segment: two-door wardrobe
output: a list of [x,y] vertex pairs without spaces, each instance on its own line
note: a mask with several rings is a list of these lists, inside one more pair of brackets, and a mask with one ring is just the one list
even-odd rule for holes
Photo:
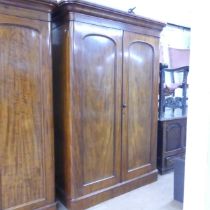
[[159,35],[164,25],[163,23],[105,7],[81,1],[62,1],[53,14],[53,60],[55,129],[56,175],[56,183],[58,195],[69,209],[83,209],[151,182],[157,179],[156,159],[157,139],[157,111],[159,64]]

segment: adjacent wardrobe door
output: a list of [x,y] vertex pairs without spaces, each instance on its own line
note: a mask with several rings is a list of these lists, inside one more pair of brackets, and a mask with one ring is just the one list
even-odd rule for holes
[[158,49],[158,39],[138,34],[127,32],[125,32],[123,41],[124,53],[123,85],[123,126],[122,133],[123,131],[122,148],[122,176],[124,180],[133,178],[150,172],[155,169],[156,144],[155,133],[155,129],[157,117],[157,107],[156,103],[157,99],[157,86],[156,81],[158,81],[158,72],[154,72],[154,69],[158,67],[158,62],[156,58]]
[[21,18],[0,14],[0,209],[11,209],[24,210],[35,209],[50,204],[54,201],[53,136],[52,116],[51,59],[51,54],[49,45],[50,41],[50,24],[42,21]]
[[71,102],[72,124],[72,141],[73,178],[72,182],[75,187],[74,196],[80,196],[84,194],[116,184],[120,181],[121,134],[121,106],[122,60],[121,56],[122,46],[122,31],[110,28],[102,27],[81,23],[75,22],[74,29],[75,34],[74,39],[74,67],[71,71]]

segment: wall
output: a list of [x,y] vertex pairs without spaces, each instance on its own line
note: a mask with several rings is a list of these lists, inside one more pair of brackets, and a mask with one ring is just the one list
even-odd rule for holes
[[163,63],[167,64],[170,66],[169,52],[168,49],[169,47],[173,48],[182,49],[190,49],[190,29],[178,26],[167,24],[166,26],[161,33],[160,40],[160,62]]
[[191,50],[190,67],[189,83],[190,81],[189,96],[188,123],[187,130],[187,141],[186,164],[185,189],[184,210],[189,210],[193,209],[200,210],[210,210],[210,136],[210,78],[209,63],[210,57],[209,53],[210,45],[210,32],[209,21],[210,17],[209,8],[209,1],[200,0],[199,3],[193,5],[195,15],[193,16],[191,36]]

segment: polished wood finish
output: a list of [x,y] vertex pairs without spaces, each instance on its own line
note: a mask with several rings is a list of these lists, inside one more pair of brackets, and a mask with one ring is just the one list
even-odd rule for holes
[[157,98],[158,76],[158,48],[160,28],[165,24],[129,15],[125,13],[86,3],[75,1],[62,3],[55,11],[54,18],[53,38],[54,100],[56,147],[56,181],[58,196],[69,209],[83,209],[151,182],[157,180],[156,158]]
[[[20,210],[37,209],[55,209],[54,196],[54,167],[52,101],[52,74],[50,41],[50,22],[37,20],[33,19],[37,11],[30,8],[30,11],[32,19],[25,18],[25,11],[23,8],[23,18],[18,4],[29,6],[30,1],[0,1],[0,140],[1,144],[0,151],[0,209],[16,209]],[[18,17],[9,14],[15,7],[18,11]],[[48,4],[49,12],[52,5]],[[40,7],[37,0],[37,7]],[[10,7],[13,2],[12,8]]]
[[123,110],[123,146],[122,165],[126,168],[123,168],[123,179],[128,179],[136,177],[156,169],[156,140],[157,118],[156,114],[157,108],[157,88],[158,76],[157,71],[153,71],[158,68],[157,58],[158,54],[158,39],[135,33],[125,32],[123,41],[124,47],[124,60],[123,79],[124,77],[123,86],[123,104],[127,104],[127,108]]
[[147,173],[146,176],[143,176],[132,179],[127,181],[121,182],[117,184],[107,188],[105,188],[102,190],[97,191],[78,198],[76,199],[72,199],[72,200],[65,198],[65,195],[61,195],[61,199],[62,197],[64,203],[69,209],[73,209],[78,210],[85,209],[92,206],[109,199],[115,197],[144,185],[148,184],[157,180],[157,173],[155,172],[150,172],[152,173]]
[[53,17],[54,19],[54,27],[61,25],[65,22],[72,21],[76,21],[89,23],[94,24],[98,24],[98,20],[101,20],[100,23],[101,26],[106,26],[108,27],[138,32],[145,34],[159,37],[160,32],[165,25],[164,23],[143,17],[131,14],[118,10],[107,7],[100,5],[78,0],[62,0],[59,5],[54,11]]
[[163,174],[173,169],[175,159],[179,157],[184,158],[185,158],[186,138],[186,130],[187,118],[185,117],[180,117],[182,118],[167,119],[163,120],[163,119],[158,121],[158,139],[157,156],[158,154],[157,161],[157,166],[160,173]]
[[73,179],[75,180],[73,184],[78,187],[74,195],[76,197],[110,186],[119,182],[120,178],[120,161],[121,139],[120,127],[121,117],[121,87],[121,77],[122,61],[121,56],[118,52],[122,52],[122,31],[84,24],[76,22],[74,25],[74,48],[78,46],[78,49],[74,51],[74,67],[71,72],[70,76],[71,80],[72,93],[70,99],[71,103],[72,121],[72,138],[79,140],[72,142],[72,156],[75,161],[72,163],[75,174]]
[[57,5],[56,0],[8,0],[0,0],[0,5],[1,3],[0,9],[0,13],[2,14],[20,17],[23,17],[37,20],[46,21],[51,21],[51,12],[55,7]]

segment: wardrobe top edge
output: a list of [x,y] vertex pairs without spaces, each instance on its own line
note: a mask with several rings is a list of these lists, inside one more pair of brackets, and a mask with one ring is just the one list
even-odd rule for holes
[[0,0],[0,6],[11,6],[19,8],[23,8],[35,10],[43,12],[52,12],[53,9],[58,5],[56,0],[8,0]]
[[155,20],[141,16],[140,16],[133,14],[127,13],[123,11],[100,5],[92,3],[86,1],[76,0],[62,0],[54,10],[53,14],[53,18],[55,19],[60,16],[65,16],[72,12],[84,14],[101,18],[109,19],[111,20],[118,21],[135,25],[139,26],[138,25],[155,29],[159,31],[160,31],[165,27],[166,23]]

